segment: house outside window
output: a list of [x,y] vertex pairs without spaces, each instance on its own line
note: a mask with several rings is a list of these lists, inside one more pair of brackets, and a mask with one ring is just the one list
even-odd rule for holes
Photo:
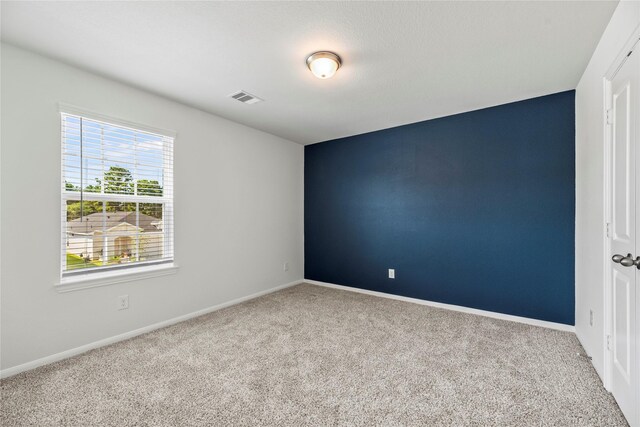
[[125,272],[137,267],[147,267],[173,263],[173,135],[151,131],[144,127],[88,115],[63,111],[61,115],[62,135],[62,237],[61,276],[63,280],[68,277],[115,271]]

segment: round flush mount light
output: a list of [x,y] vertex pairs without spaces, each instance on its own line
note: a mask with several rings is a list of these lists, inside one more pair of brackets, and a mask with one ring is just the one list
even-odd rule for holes
[[335,53],[327,51],[320,51],[314,53],[307,58],[306,63],[311,72],[317,77],[321,79],[327,79],[332,77],[340,67],[342,63],[340,57]]

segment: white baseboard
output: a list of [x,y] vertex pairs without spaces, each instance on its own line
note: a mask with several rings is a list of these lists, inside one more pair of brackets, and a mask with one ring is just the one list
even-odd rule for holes
[[510,315],[488,311],[418,299],[334,284],[306,279],[292,282],[279,286],[190,313],[101,340],[12,367],[0,370],[0,378],[5,378],[42,366],[72,357],[100,347],[108,345],[184,321],[275,292],[301,283],[305,283],[392,299],[440,308],[526,324],[575,333],[575,326]]
[[517,316],[482,310],[461,306],[442,303],[391,294],[340,285],[313,280],[305,279],[305,283],[364,294],[387,298],[439,308],[504,320],[569,332],[575,333],[575,326],[569,325]]
[[0,370],[0,378],[6,378],[17,374],[26,371],[84,353],[90,350],[108,345],[181,322],[197,317],[231,306],[299,284],[303,283],[302,279],[282,285],[278,286],[243,297],[180,316],[131,331],[97,341],[78,347],[38,359],[16,366]]

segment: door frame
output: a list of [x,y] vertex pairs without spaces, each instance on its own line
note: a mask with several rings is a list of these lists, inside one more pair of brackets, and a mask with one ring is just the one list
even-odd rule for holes
[[[603,244],[604,250],[603,267],[603,299],[604,303],[602,347],[604,364],[603,369],[603,384],[606,390],[611,392],[613,369],[612,353],[609,349],[609,340],[613,333],[613,317],[612,282],[613,266],[609,257],[611,250],[611,237],[609,237],[609,228],[612,221],[612,150],[613,126],[607,123],[607,111],[612,108],[612,81],[618,71],[624,64],[630,51],[639,51],[635,54],[640,53],[640,26],[637,26],[603,77],[603,108],[602,112],[604,149],[604,199],[604,235]],[[640,397],[640,378],[636,382],[636,393]],[[636,322],[640,331],[640,316],[637,316]]]

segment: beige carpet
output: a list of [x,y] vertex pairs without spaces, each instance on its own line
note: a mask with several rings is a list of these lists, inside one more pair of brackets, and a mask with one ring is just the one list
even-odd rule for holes
[[623,426],[627,424],[611,396],[604,390],[589,361],[577,354],[583,351],[574,334],[304,284],[16,376],[1,381],[1,426],[140,426],[313,425],[540,426]]

